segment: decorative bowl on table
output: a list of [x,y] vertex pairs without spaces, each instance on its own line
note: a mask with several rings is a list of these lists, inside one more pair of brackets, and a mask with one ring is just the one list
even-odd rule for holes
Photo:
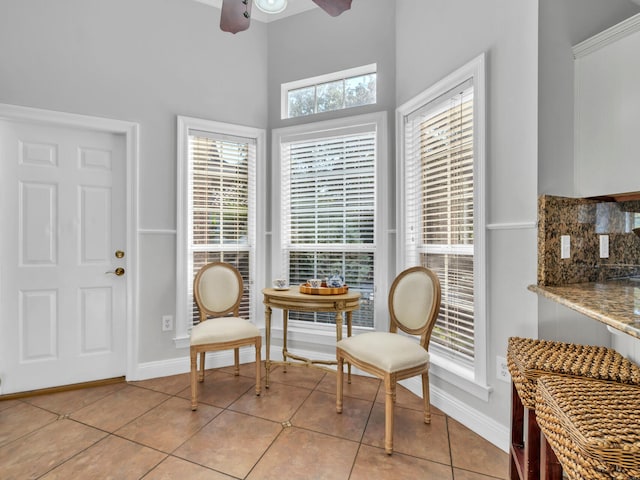
[[343,285],[340,287],[335,287],[327,286],[326,282],[323,282],[320,288],[313,288],[307,283],[300,285],[300,291],[301,293],[317,295],[337,295],[347,293],[349,288],[347,285]]

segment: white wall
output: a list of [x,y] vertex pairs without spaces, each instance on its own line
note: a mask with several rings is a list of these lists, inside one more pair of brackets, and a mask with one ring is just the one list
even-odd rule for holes
[[537,1],[517,2],[506,0],[452,0],[444,1],[402,0],[397,3],[397,52],[396,101],[400,105],[484,51],[487,55],[487,220],[491,227],[488,233],[488,304],[487,321],[488,383],[494,388],[487,403],[439,381],[437,385],[464,403],[506,427],[509,423],[510,388],[508,383],[497,381],[495,371],[496,355],[506,356],[507,337],[514,335],[535,335],[537,331],[537,298],[527,290],[527,285],[536,282],[536,233],[535,228],[537,185],[537,48],[538,12]]
[[175,200],[176,115],[185,115],[264,128],[267,123],[266,85],[260,80],[267,76],[266,25],[254,22],[249,31],[234,36],[218,30],[219,10],[190,0],[65,0],[61,2],[45,0],[2,0],[0,12],[0,103],[13,104],[139,122],[141,134],[139,176],[140,180],[139,291],[140,333],[139,362],[157,361],[185,355],[186,351],[175,350],[171,332],[161,332],[160,321],[162,314],[175,314]]
[[[394,126],[393,121],[395,109],[395,3],[388,0],[360,0],[353,2],[351,9],[334,18],[319,9],[283,19],[270,24],[268,30],[268,48],[269,54],[268,71],[269,127],[276,128],[373,112],[386,111],[388,115],[388,151],[390,156],[394,150]],[[281,120],[280,87],[282,83],[316,76],[373,63],[377,63],[377,104],[314,115],[312,118],[303,117]],[[391,160],[385,187],[392,193],[395,180],[395,165]],[[395,215],[394,195],[390,193],[386,208],[390,219]],[[395,264],[390,264],[389,285],[395,274]],[[271,232],[274,227],[268,217],[267,230]],[[394,258],[393,251],[390,246],[389,257]],[[267,283],[271,277],[267,271]],[[395,223],[391,219],[390,229]]]

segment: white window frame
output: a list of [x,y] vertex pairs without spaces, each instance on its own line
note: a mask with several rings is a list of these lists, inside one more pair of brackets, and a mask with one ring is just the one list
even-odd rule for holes
[[[306,87],[310,87],[339,80],[344,80],[349,78],[371,74],[377,74],[377,63],[361,66],[339,71],[303,79],[281,84],[281,119],[286,119],[290,118],[288,108],[288,95],[290,91]],[[291,118],[304,118],[309,116],[299,116]],[[377,85],[377,77],[376,82]]]
[[[388,189],[387,185],[388,171],[388,132],[386,112],[377,112],[338,119],[274,129],[272,133],[272,242],[271,271],[274,278],[287,278],[287,272],[281,272],[285,261],[282,245],[283,233],[281,226],[283,225],[281,207],[281,163],[282,143],[294,141],[298,138],[308,138],[316,133],[324,137],[331,131],[337,135],[362,126],[368,126],[376,131],[376,197],[374,242],[375,246],[374,265],[374,330],[388,330],[387,297],[388,283],[387,279],[388,251],[387,235],[388,227]],[[292,334],[289,338],[330,347],[335,346],[335,324],[318,324],[307,322],[289,321],[288,332]],[[372,329],[354,326],[353,330],[354,334]],[[276,324],[272,331],[282,334],[280,325]]]
[[405,203],[405,120],[412,113],[472,78],[474,90],[474,118],[473,122],[474,134],[474,362],[472,368],[438,354],[432,348],[431,352],[431,373],[461,388],[486,401],[491,390],[487,383],[487,359],[486,278],[486,185],[485,158],[486,113],[485,57],[483,53],[402,105],[396,109],[397,167],[397,229],[398,233],[397,242],[398,249],[397,264],[401,269],[411,266],[405,240],[406,236],[407,209]]
[[187,304],[188,288],[193,279],[187,278],[188,268],[188,204],[188,175],[189,171],[188,138],[190,130],[194,130],[254,139],[256,143],[255,194],[256,211],[254,216],[256,244],[253,249],[254,257],[251,274],[253,284],[250,290],[250,319],[260,328],[264,327],[263,315],[259,315],[260,297],[260,283],[264,277],[263,261],[265,254],[264,242],[265,232],[264,220],[266,215],[265,187],[266,131],[261,129],[183,116],[177,116],[177,175],[176,250],[177,254],[176,269],[176,336],[174,340],[177,348],[189,347],[191,323],[191,305]]

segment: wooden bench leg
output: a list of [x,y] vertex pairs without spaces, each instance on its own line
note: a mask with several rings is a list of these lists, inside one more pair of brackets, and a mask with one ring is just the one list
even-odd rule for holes
[[563,471],[561,466],[555,453],[546,440],[545,436],[541,432],[540,437],[540,480],[562,480],[563,476]]
[[540,475],[540,437],[541,433],[536,418],[535,410],[526,409],[527,429],[527,435],[525,443],[524,452],[525,452],[524,459],[526,476],[525,476],[526,480],[538,480]]
[[514,384],[512,382],[511,407],[511,436],[509,474],[509,480],[522,480],[520,473],[523,468],[522,462],[524,458],[523,454],[524,442],[524,407],[518,394]]
[[[510,480],[538,480],[540,473],[540,430],[536,419],[535,410],[531,410],[524,407],[515,387],[512,382],[511,425],[510,468],[509,475]],[[526,441],[525,438],[525,421],[526,423]]]

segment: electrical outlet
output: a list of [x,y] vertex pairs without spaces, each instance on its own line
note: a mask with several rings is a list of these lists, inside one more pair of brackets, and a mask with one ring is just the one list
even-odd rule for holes
[[162,318],[162,331],[172,331],[173,329],[173,316],[171,315],[163,315]]
[[508,368],[507,360],[503,357],[497,356],[496,359],[496,378],[505,382],[510,382],[511,377]]

